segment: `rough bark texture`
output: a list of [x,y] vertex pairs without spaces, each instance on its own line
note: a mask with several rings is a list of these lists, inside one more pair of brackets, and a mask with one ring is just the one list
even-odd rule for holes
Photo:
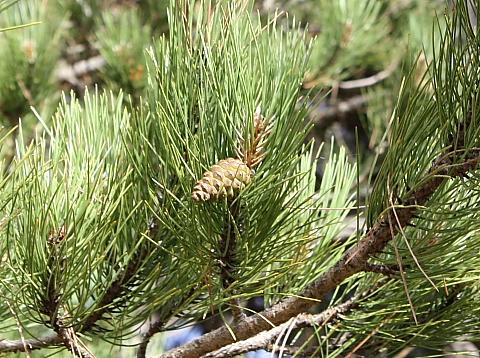
[[321,325],[333,320],[340,314],[344,314],[352,310],[358,306],[359,300],[372,292],[375,289],[373,288],[366,291],[361,294],[357,295],[338,305],[327,309],[319,314],[302,313],[282,324],[272,329],[262,332],[255,336],[245,340],[231,344],[216,351],[206,354],[203,358],[218,358],[231,357],[251,351],[268,348],[274,340],[288,330]]

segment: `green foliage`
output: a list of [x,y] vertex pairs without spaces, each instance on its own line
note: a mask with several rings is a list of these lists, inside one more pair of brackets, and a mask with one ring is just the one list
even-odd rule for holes
[[[387,264],[402,263],[406,276],[405,284],[401,279],[389,281],[363,303],[362,308],[340,322],[321,329],[323,335],[342,333],[346,342],[328,355],[339,356],[352,349],[364,339],[361,350],[394,353],[409,345],[413,345],[439,349],[447,342],[466,334],[473,340],[478,339],[478,267],[480,263],[477,255],[480,243],[477,233],[479,220],[478,171],[474,171],[466,180],[457,178],[446,181],[428,202],[426,206],[418,207],[418,217],[412,222],[415,226],[404,229],[393,244],[378,260]],[[369,226],[399,198],[404,198],[417,189],[436,173],[427,172],[439,156],[458,148],[458,162],[467,158],[479,148],[478,99],[477,87],[480,80],[478,66],[479,37],[470,24],[466,4],[462,2],[458,4],[453,15],[446,18],[446,27],[434,41],[439,47],[434,49],[429,74],[422,83],[417,81],[414,66],[406,75],[395,110],[390,123],[387,136],[389,147],[369,200],[367,219]],[[339,297],[344,297],[354,287],[366,288],[381,283],[382,279],[376,274],[366,274],[357,277]]]
[[[133,192],[129,191],[128,177],[131,172],[124,163],[123,146],[117,139],[129,117],[122,109],[119,100],[96,95],[91,98],[87,94],[84,109],[76,100],[69,104],[64,100],[51,129],[47,129],[48,136],[39,137],[30,149],[25,151],[19,146],[18,162],[10,178],[12,196],[10,203],[5,209],[10,219],[6,229],[8,251],[13,280],[11,290],[15,293],[14,287],[22,287],[22,299],[16,302],[18,311],[23,311],[28,318],[39,323],[46,323],[46,319],[41,315],[48,286],[53,282],[57,282],[61,298],[62,311],[67,312],[73,322],[78,321],[95,307],[90,297],[98,297],[108,283],[115,278],[115,267],[121,267],[139,242],[131,234],[135,227],[140,237],[139,225],[141,221],[124,202],[129,199],[128,206],[132,205]],[[58,237],[56,245],[49,242]],[[137,215],[141,216],[141,209]]]
[[315,82],[329,85],[334,81],[340,80],[366,70],[378,70],[384,67],[391,59],[391,54],[387,50],[393,46],[390,39],[391,26],[388,18],[384,12],[384,1],[370,0],[347,1],[339,0],[332,1],[328,0],[309,1],[305,5],[304,13],[308,15],[308,20],[310,24],[310,31],[318,32],[312,54],[307,78]]
[[[210,14],[190,12],[186,23],[179,10],[194,4],[172,2],[170,16],[170,37],[161,38],[149,52],[149,90],[144,104],[130,114],[122,107],[123,97],[88,92],[82,102],[65,96],[52,122],[42,119],[44,134],[39,133],[31,145],[22,140],[18,141],[16,158],[5,182],[2,212],[5,222],[2,227],[3,247],[8,263],[2,273],[5,294],[22,324],[30,322],[55,328],[51,310],[66,323],[83,333],[101,332],[102,339],[122,341],[154,312],[168,326],[179,326],[208,313],[210,308],[220,305],[234,293],[243,297],[259,295],[274,278],[287,273],[290,265],[283,265],[285,253],[313,241],[318,212],[302,204],[315,200],[311,166],[311,147],[302,147],[308,126],[303,122],[304,110],[298,107],[299,88],[307,61],[308,49],[303,32],[297,28],[277,28],[273,17],[266,27],[250,15],[247,7],[226,2],[216,5]],[[219,236],[228,218],[228,203],[194,204],[190,190],[203,171],[220,159],[235,156],[242,141],[252,137],[253,114],[258,104],[273,126],[267,141],[267,156],[256,172],[253,182],[237,198],[241,203],[241,222],[235,223],[238,236],[238,275],[232,286],[224,290],[218,275]],[[110,288],[127,276],[129,280],[121,282],[119,295],[108,301]],[[91,318],[97,311],[103,313],[92,327]],[[176,315],[184,318],[177,321],[169,320]]]
[[27,2],[21,2],[1,13],[0,18],[0,27],[4,28],[28,24],[39,20],[43,23],[12,31],[3,33],[0,39],[0,90],[2,122],[15,124],[19,117],[23,117],[27,112],[30,105],[40,110],[45,108],[47,104],[55,101],[52,97],[54,90],[52,83],[52,75],[61,50],[60,43],[62,28],[60,24],[61,18],[50,7],[46,7],[39,1],[31,1]]
[[[189,267],[197,281],[207,280],[209,300],[200,303],[205,314],[214,306],[233,294],[244,298],[262,293],[274,279],[286,274],[291,265],[284,259],[288,250],[294,252],[314,238],[304,234],[307,229],[301,225],[311,225],[318,220],[317,212],[299,204],[313,195],[311,169],[305,165],[311,160],[311,149],[302,146],[307,128],[303,121],[303,112],[296,109],[299,89],[307,59],[307,48],[303,41],[304,34],[297,28],[275,29],[275,18],[270,19],[267,26],[262,27],[258,18],[246,17],[240,5],[222,3],[207,17],[207,6],[200,7],[206,12],[190,13],[187,20],[180,16],[181,4],[171,8],[170,36],[160,41],[150,53],[152,73],[148,95],[149,118],[147,122],[141,121],[138,133],[149,140],[150,153],[146,157],[156,160],[146,167],[138,169],[145,173],[157,172],[155,182],[162,199],[162,208],[157,215],[168,236],[177,237],[178,247],[176,253],[180,259],[189,262]],[[241,208],[239,221],[236,225],[238,272],[235,282],[225,290],[219,281],[217,264],[222,231],[228,220],[229,210],[227,202],[196,204],[190,198],[193,185],[211,165],[226,157],[235,157],[242,137],[250,139],[255,109],[259,104],[265,117],[273,123],[272,131],[267,140],[265,161],[257,168],[252,182],[237,199]],[[306,176],[310,178],[308,186],[304,181]]]
[[[61,50],[60,41],[63,32],[61,24],[61,16],[55,12],[52,6],[46,6],[39,0],[24,2],[19,2],[14,6],[7,6],[0,16],[0,28],[24,27],[12,31],[0,33],[0,124],[8,130],[16,125],[22,117],[25,134],[31,137],[36,121],[30,109],[33,105],[39,112],[48,117],[53,111],[58,99],[58,94],[54,85],[54,70]],[[2,147],[0,153],[2,157],[11,158],[14,150],[13,135]],[[23,27],[31,23],[35,24]]]
[[137,11],[133,9],[129,9],[118,13],[110,11],[103,12],[103,24],[96,33],[100,47],[100,53],[106,61],[107,65],[104,71],[104,76],[110,88],[120,89],[138,98],[142,91],[146,83],[145,50],[149,45],[151,36],[149,27],[142,25]]
[[[21,331],[27,337],[58,329],[58,318],[87,341],[91,335],[115,344],[131,343],[139,325],[155,315],[162,331],[182,327],[217,313],[222,319],[236,297],[243,300],[263,294],[267,306],[298,293],[334,265],[354,243],[360,231],[343,241],[337,240],[349,212],[360,209],[353,195],[360,178],[357,166],[350,163],[345,149],[331,146],[329,151],[314,151],[313,143],[305,144],[310,125],[304,121],[307,110],[301,87],[309,68],[317,83],[326,84],[382,68],[392,60],[393,36],[403,39],[405,28],[414,33],[408,55],[385,86],[371,91],[371,97],[398,89],[400,94],[389,122],[369,122],[379,133],[373,144],[388,143],[366,210],[367,226],[371,227],[384,212],[424,184],[433,161],[448,150],[458,149],[458,161],[479,150],[479,39],[469,20],[465,2],[458,6],[452,17],[437,23],[431,47],[425,46],[424,63],[414,61],[430,20],[425,16],[418,22],[393,12],[390,1],[320,1],[323,11],[316,15],[321,28],[312,48],[302,27],[292,18],[254,16],[251,2],[171,0],[168,10],[168,34],[156,39],[143,58],[154,29],[141,25],[147,9],[161,10],[166,2],[144,2],[140,8],[103,14],[101,28],[96,31],[100,52],[107,62],[103,79],[114,92],[88,91],[81,100],[65,94],[54,117],[49,118],[46,99],[55,100],[51,77],[60,52],[61,16],[34,2],[24,2],[1,13],[0,28],[41,20],[42,24],[0,35],[0,95],[3,120],[13,126],[30,105],[39,108],[38,123],[24,122],[19,126],[14,157],[8,170],[0,171],[0,287],[1,332]],[[317,356],[339,356],[356,349],[392,354],[409,344],[437,347],[466,333],[478,338],[479,197],[477,172],[467,180],[454,179],[444,183],[425,206],[419,207],[414,227],[406,227],[387,250],[371,261],[388,264],[402,263],[406,276],[391,280],[372,273],[362,273],[350,278],[332,293],[331,305],[344,301],[354,292],[378,286],[352,312],[316,330]],[[224,158],[243,160],[242,148],[255,137],[253,117],[258,107],[271,127],[265,143],[265,157],[248,183],[235,198],[198,203],[191,199],[192,188],[207,170]],[[369,116],[381,120],[381,108],[393,106],[390,96],[371,103]],[[226,231],[234,239],[232,262],[223,262]],[[88,11],[90,1],[70,1],[73,11]],[[316,163],[322,162],[323,177],[316,189]],[[227,284],[220,273],[228,263],[232,276]],[[412,2],[412,14],[418,10],[421,2]],[[121,89],[134,96],[125,99]],[[4,135],[2,145],[12,138]]]

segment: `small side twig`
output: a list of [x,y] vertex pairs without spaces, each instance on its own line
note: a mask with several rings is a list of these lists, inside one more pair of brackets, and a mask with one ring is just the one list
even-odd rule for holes
[[338,102],[323,109],[314,110],[311,117],[312,121],[315,125],[317,129],[324,130],[330,126],[337,118],[354,111],[362,109],[366,105],[368,101],[368,97],[364,95],[357,95]]
[[395,275],[399,274],[400,268],[398,264],[392,264],[388,265],[382,264],[376,264],[368,263],[367,261],[364,271],[367,272],[377,273],[389,276],[391,275]]
[[[65,262],[62,256],[62,249],[67,237],[66,229],[63,225],[58,231],[52,232],[48,239],[48,242],[50,254],[45,273],[45,280],[44,285],[45,291],[42,300],[42,305],[41,312],[49,317],[49,322],[63,344],[74,356],[81,358],[92,358],[94,357],[78,338],[74,329],[65,323],[65,319],[60,313],[62,309],[62,293],[59,287],[61,287],[60,283]],[[67,316],[65,312],[63,316]]]
[[79,339],[76,333],[72,327],[64,327],[62,320],[58,319],[55,323],[54,330],[57,332],[58,336],[61,340],[66,348],[75,356],[79,358],[94,358],[94,356],[87,348]]
[[[119,272],[117,278],[113,281],[105,292],[97,305],[97,309],[92,312],[86,319],[81,327],[81,332],[90,331],[101,318],[112,309],[111,304],[117,299],[122,296],[126,289],[127,284],[132,283],[133,280],[138,271],[139,266],[147,255],[147,251],[141,245],[137,250],[136,254],[131,257],[123,273]],[[152,221],[149,225],[147,232],[147,236],[154,238],[158,232],[159,228],[158,222]]]
[[140,344],[137,351],[137,358],[144,358],[146,357],[146,353],[147,347],[150,342],[151,338],[157,333],[160,332],[166,322],[162,319],[157,319],[157,320],[150,324],[150,325],[147,331],[143,334],[141,343]]
[[347,90],[368,87],[375,85],[389,77],[395,70],[398,67],[399,61],[393,61],[388,67],[381,71],[371,76],[355,80],[344,81],[338,82],[338,88]]
[[[229,215],[225,229],[221,236],[220,245],[220,256],[218,260],[222,285],[225,290],[234,282],[237,263],[236,250],[237,252],[237,240],[235,227],[237,224],[239,216],[240,205],[238,200],[236,200],[232,203],[229,202]],[[232,314],[236,322],[246,317],[244,313],[241,309],[240,303],[238,299],[231,299],[230,302]]]
[[4,339],[0,340],[0,352],[25,352],[45,348],[53,346],[60,345],[62,342],[61,338],[56,334],[51,334],[44,337],[38,338],[27,339],[13,340],[8,340]]
[[213,352],[204,355],[203,358],[213,358],[232,357],[244,353],[261,349],[266,349],[272,351],[280,348],[271,342],[288,330],[323,325],[335,319],[341,314],[349,312],[358,307],[360,300],[373,292],[379,285],[375,285],[374,287],[352,297],[339,305],[331,307],[318,314],[303,313],[296,316],[272,329],[262,332],[255,336],[248,339],[231,344]]
[[[123,272],[119,272],[117,278],[111,284],[101,298],[97,305],[97,309],[92,312],[86,319],[81,327],[81,332],[89,331],[95,326],[97,322],[103,318],[112,308],[111,306],[113,302],[122,296],[126,289],[127,285],[132,282],[138,271],[139,266],[147,255],[147,251],[140,247],[137,252],[137,254],[132,256]],[[158,229],[156,224],[152,224],[149,232]]]

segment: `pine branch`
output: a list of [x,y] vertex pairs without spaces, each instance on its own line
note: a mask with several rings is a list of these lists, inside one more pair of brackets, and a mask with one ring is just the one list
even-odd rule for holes
[[56,77],[59,82],[65,82],[73,86],[78,88],[82,87],[82,83],[78,78],[98,71],[105,66],[106,62],[102,56],[97,55],[84,60],[81,60],[71,65],[65,64],[60,65],[56,70]]
[[94,310],[85,321],[81,327],[82,332],[90,331],[100,319],[112,309],[111,304],[125,292],[127,284],[132,281],[137,272],[139,264],[143,261],[147,254],[147,252],[141,248],[139,248],[139,252],[131,258],[123,274],[119,274],[119,277],[114,281],[111,284],[97,305],[98,309]]
[[54,330],[56,331],[64,346],[75,356],[81,358],[94,358],[94,356],[84,345],[78,338],[76,333],[72,327],[65,327],[60,319],[57,319],[54,326]]
[[138,348],[137,353],[137,358],[144,358],[146,357],[146,353],[147,347],[150,342],[151,338],[157,333],[161,331],[165,324],[165,320],[163,319],[159,319],[150,324],[150,325],[146,333],[142,336],[142,340]]
[[[97,304],[98,309],[93,311],[85,321],[81,328],[81,332],[85,332],[91,330],[99,320],[100,320],[112,309],[111,305],[115,300],[123,295],[126,290],[127,286],[131,282],[138,271],[139,263],[141,264],[147,255],[148,254],[144,247],[140,246],[137,250],[136,254],[132,255],[124,271],[124,273],[119,275],[115,281],[113,281],[102,297],[98,305]],[[152,221],[149,226],[147,234],[151,238],[155,237],[159,229],[158,222]]]
[[[235,226],[238,222],[240,206],[239,200],[238,199],[229,205],[229,215],[225,229],[221,236],[220,247],[220,256],[218,260],[219,264],[221,281],[224,289],[227,290],[229,287],[235,280],[237,261],[237,257],[236,253],[237,249],[237,240]],[[231,299],[230,302],[232,312],[235,322],[245,318],[245,314],[241,310],[239,299]]]
[[336,119],[354,111],[360,110],[366,106],[368,99],[365,95],[357,95],[330,105],[327,103],[327,108],[320,108],[321,106],[319,104],[318,109],[312,111],[311,120],[315,125],[317,130],[324,131],[334,123]]
[[53,329],[57,334],[60,340],[67,349],[75,356],[82,358],[93,358],[93,356],[78,338],[73,327],[68,327],[65,323],[65,319],[58,315],[61,308],[61,300],[62,294],[59,288],[59,282],[64,265],[64,260],[62,257],[61,248],[67,238],[65,227],[63,226],[56,232],[51,234],[48,240],[50,255],[47,267],[46,274],[47,278],[45,284],[45,296],[43,299],[43,306],[40,311],[49,317]]
[[[47,296],[43,299],[44,305],[42,312],[50,317],[55,334],[49,335],[42,338],[36,338],[25,340],[0,340],[0,352],[22,352],[26,350],[39,349],[62,344],[78,357],[88,357],[89,351],[73,343],[77,341],[76,335],[72,328],[64,327],[63,323],[55,316],[58,311],[59,295],[55,288],[55,277],[50,277],[47,282]],[[111,310],[111,304],[122,295],[125,290],[126,286],[136,274],[139,262],[145,257],[146,252],[142,250],[139,254],[132,257],[123,274],[112,283],[105,293],[97,306],[99,308],[91,313],[86,319],[84,323],[77,331],[83,333],[91,330],[100,319]],[[49,267],[53,265],[56,252],[58,249],[57,245],[64,240],[64,232],[50,236],[49,241],[53,253],[50,259]],[[149,235],[155,235],[159,227],[154,223],[150,226]]]
[[400,266],[396,264],[390,265],[366,263],[364,271],[367,272],[377,273],[389,276],[389,275],[393,275],[398,274],[400,270]]
[[388,67],[381,71],[371,76],[359,79],[339,82],[338,87],[342,89],[348,90],[368,87],[373,86],[386,79],[392,74],[399,65],[400,61],[396,60],[397,61],[392,62]]
[[255,336],[248,339],[231,344],[211,353],[206,354],[203,358],[213,358],[232,357],[244,353],[261,349],[265,349],[274,351],[280,348],[271,342],[284,333],[289,330],[308,327],[324,325],[329,322],[336,319],[339,315],[347,313],[358,307],[360,300],[370,294],[379,287],[377,285],[360,294],[354,296],[343,303],[327,309],[319,314],[302,313],[282,324],[272,329],[262,332]]
[[0,352],[26,352],[26,348],[29,351],[56,346],[62,344],[62,340],[57,333],[45,336],[41,338],[36,338],[21,340],[23,339],[15,340],[0,340]]
[[[306,298],[322,299],[328,292],[337,287],[348,278],[359,272],[365,270],[368,260],[377,254],[381,253],[388,243],[413,219],[418,207],[424,205],[438,188],[450,178],[457,177],[463,177],[470,171],[474,170],[480,162],[480,149],[471,149],[462,161],[455,163],[459,158],[461,153],[457,150],[442,155],[435,161],[419,187],[409,193],[403,202],[401,207],[387,209],[384,213],[357,244],[346,252],[340,260],[301,293],[304,298],[292,297],[284,300],[261,312],[246,319],[230,328],[234,332],[236,341],[247,339],[269,328],[271,324],[277,325],[285,322],[292,317],[306,311],[315,304],[315,300],[310,300]],[[191,342],[161,355],[162,358],[175,357],[197,357],[213,351],[234,342],[234,338],[225,326],[202,336]],[[392,227],[388,224],[393,223]]]
[[[26,348],[30,350],[45,348],[61,344],[65,345],[71,352],[79,357],[92,357],[85,348],[79,346],[75,343],[77,339],[74,331],[65,327],[58,320],[54,320],[53,327],[56,333],[42,338],[23,340],[0,340],[0,352],[24,352]],[[99,309],[95,311],[86,319],[84,325],[80,328],[80,332],[86,332],[92,329],[96,323],[111,309],[110,304],[121,295],[125,288],[125,284],[128,283],[135,274],[138,263],[137,258],[131,260],[130,264],[128,265],[124,275],[113,282],[104,295],[98,305]],[[53,312],[53,305],[48,310],[48,312]]]

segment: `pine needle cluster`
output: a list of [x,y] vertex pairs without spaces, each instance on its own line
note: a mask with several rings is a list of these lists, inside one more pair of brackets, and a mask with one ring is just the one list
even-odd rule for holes
[[[406,60],[397,101],[386,128],[387,149],[364,208],[359,203],[359,168],[349,160],[346,150],[332,142],[329,150],[317,149],[306,139],[311,126],[306,120],[309,93],[303,91],[312,45],[299,23],[279,12],[266,19],[252,13],[252,2],[171,0],[168,9],[169,34],[153,40],[143,59],[135,53],[149,42],[147,32],[135,33],[139,43],[111,52],[109,38],[121,43],[131,35],[125,30],[114,39],[115,22],[106,15],[104,33],[99,32],[101,52],[123,84],[142,87],[142,95],[135,98],[99,90],[87,91],[82,99],[65,93],[53,117],[35,111],[38,129],[27,133],[21,124],[12,154],[0,174],[0,295],[0,314],[5,332],[21,332],[20,344],[0,340],[0,351],[26,351],[39,348],[67,349],[76,356],[89,357],[88,337],[97,337],[119,345],[138,336],[138,326],[145,325],[138,344],[138,357],[145,357],[148,343],[156,333],[187,326],[214,316],[222,326],[179,349],[164,353],[164,357],[226,356],[246,352],[256,345],[241,345],[261,333],[270,338],[258,348],[324,357],[383,352],[389,356],[412,344],[436,349],[466,333],[476,340],[479,330],[479,197],[480,127],[479,122],[480,42],[467,2],[460,1],[438,26],[433,48],[419,80],[418,61]],[[352,2],[339,1],[331,21],[351,13],[351,28],[335,34],[343,42],[342,49],[324,48],[333,57],[340,50],[350,55],[373,42],[357,40],[358,15]],[[366,226],[340,239],[350,212],[366,217]],[[370,26],[380,32],[383,24],[372,21],[382,8],[370,0],[362,2]],[[118,53],[126,54],[134,71],[142,64],[142,76],[125,77],[126,68],[114,65]],[[245,307],[249,299],[262,296],[265,310],[256,315]],[[120,18],[122,24],[139,25],[137,14]],[[322,182],[316,182],[316,165],[322,162]],[[18,39],[0,38],[18,49]],[[42,56],[32,47],[27,49],[41,63]],[[313,305],[322,310],[320,314],[308,313]],[[354,60],[370,55],[367,47]],[[337,71],[343,72],[344,64],[339,60]]]

